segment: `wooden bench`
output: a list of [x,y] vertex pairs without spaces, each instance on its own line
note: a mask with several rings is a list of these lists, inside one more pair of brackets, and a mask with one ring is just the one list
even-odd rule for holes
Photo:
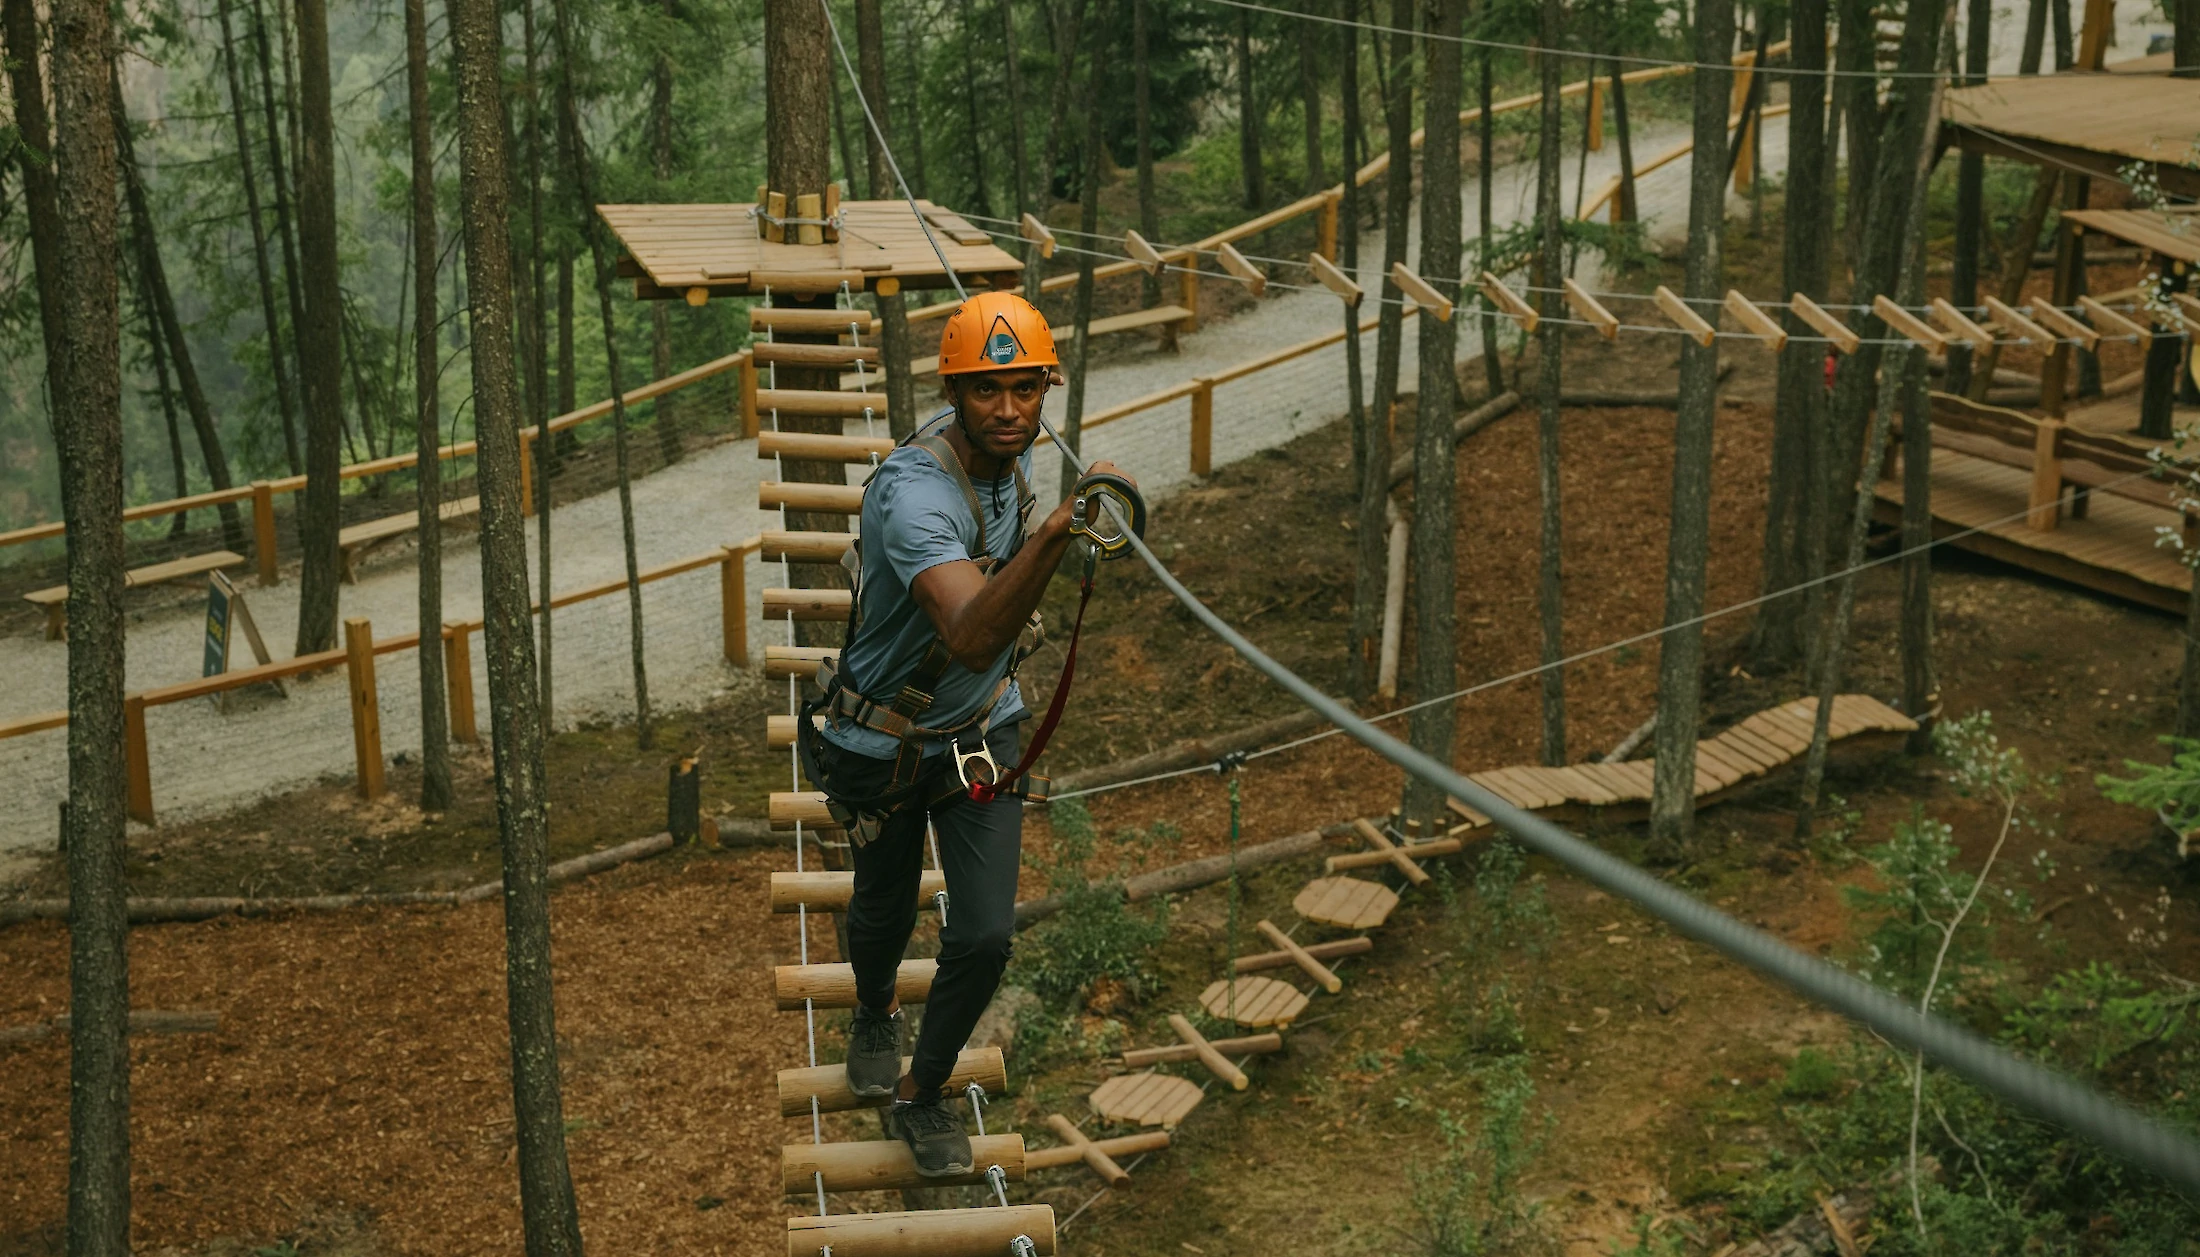
[[[340,573],[343,584],[356,584],[355,564],[375,547],[394,538],[416,531],[418,527],[419,512],[414,510],[380,518],[343,528],[339,535]],[[470,496],[441,503],[438,516],[445,524],[478,515],[480,508],[479,496]]]
[[[2031,472],[2027,526],[2043,532],[2057,528],[2067,496],[2071,518],[2086,517],[2088,493],[2066,494],[2070,487],[2101,491],[2158,508],[2176,509],[2169,486],[2152,474],[2156,466],[2148,456],[2155,443],[2078,430],[2056,419],[2039,419],[2016,411],[1975,402],[1938,391],[1930,395],[1934,446]],[[1899,442],[1893,442],[1887,474],[1894,475],[1892,455],[1899,450]]]
[[[226,549],[139,567],[125,572],[125,588],[143,586],[191,578],[213,571],[239,566],[246,562],[244,557]],[[62,585],[29,592],[23,599],[44,611],[46,618],[46,640],[61,640],[66,636],[68,585]]]

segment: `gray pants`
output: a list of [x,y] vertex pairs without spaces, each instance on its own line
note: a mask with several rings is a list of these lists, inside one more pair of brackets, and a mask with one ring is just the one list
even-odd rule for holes
[[[914,806],[892,816],[873,840],[853,850],[854,888],[847,914],[849,948],[859,1001],[873,1011],[884,1011],[894,999],[896,971],[915,928],[921,874],[926,864],[927,822],[936,830],[949,899],[937,970],[926,1004],[910,1074],[919,1091],[943,1088],[970,1033],[992,999],[1011,953],[1020,853],[1023,799],[1003,797],[982,805],[959,795],[932,809]],[[849,753],[821,739],[820,763],[835,786],[853,793],[874,788],[890,777],[892,762]],[[1020,741],[1018,724],[992,730],[986,744],[1004,771],[1016,762]],[[944,770],[952,781],[953,768],[944,755],[926,760],[926,774]]]

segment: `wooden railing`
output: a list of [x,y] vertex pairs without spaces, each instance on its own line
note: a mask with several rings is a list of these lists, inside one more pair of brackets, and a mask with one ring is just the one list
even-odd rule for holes
[[[261,585],[278,584],[274,497],[304,490],[308,477],[300,475],[254,481],[246,485],[128,507],[122,514],[126,523],[246,501],[252,501],[258,580]],[[746,349],[626,391],[625,404],[634,406],[745,365],[750,357]],[[383,475],[417,466],[417,451],[347,465],[338,470],[341,481]],[[60,520],[0,533],[0,548],[61,537],[66,527]],[[539,425],[521,429],[521,475],[523,510],[533,514],[533,459],[526,456],[539,432]],[[548,421],[549,432],[556,433],[611,414],[612,402],[606,399]],[[477,442],[469,440],[440,448],[439,461],[475,455]]]
[[[2089,493],[2066,493],[2068,486],[2107,493],[2175,513],[2179,507],[2169,487],[2156,477],[2157,465],[2148,455],[2154,444],[2072,428],[2058,419],[2040,418],[1937,391],[1930,394],[1933,446],[2030,472],[2026,526],[2037,531],[2055,531],[2066,508],[2072,518],[2085,518]],[[1900,442],[1891,442],[1881,477],[1898,477]],[[2189,540],[2199,524],[2189,512],[2183,514],[2182,527]]]
[[[374,667],[376,657],[419,648],[422,636],[416,632],[377,641],[368,618],[352,618],[345,622],[346,646],[131,693],[125,696],[125,754],[129,816],[150,825],[155,822],[149,743],[145,715],[146,709],[222,694],[245,687],[343,667],[347,671],[359,789],[366,798],[382,793],[382,757]],[[641,570],[637,584],[649,584],[714,565],[720,569],[723,658],[738,667],[748,666],[746,558],[760,548],[761,538],[754,535],[742,542]],[[484,628],[482,619],[444,622],[439,635],[445,655],[446,699],[452,740],[471,744],[480,740],[474,700],[471,636]],[[0,723],[0,740],[68,725],[67,711],[53,711]],[[550,607],[560,608],[622,592],[628,583],[622,578],[552,596]]]

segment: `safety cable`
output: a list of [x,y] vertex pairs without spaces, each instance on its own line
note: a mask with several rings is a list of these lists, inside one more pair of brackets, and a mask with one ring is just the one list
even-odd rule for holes
[[[1683,68],[1734,73],[1754,72],[1789,78],[1856,78],[1891,79],[1942,77],[1940,71],[1846,70],[1830,67],[1813,70],[1657,58],[1578,50],[1552,49],[1462,35],[1447,35],[1303,11],[1289,10],[1243,0],[1201,0],[1205,3],[1331,26],[1356,28],[1365,31],[1534,55],[1551,55],[1564,59],[1666,68]],[[2175,69],[2130,69],[2115,71],[2118,77],[2171,77]],[[1999,83],[2044,75],[2005,74],[1969,77],[1971,83]]]

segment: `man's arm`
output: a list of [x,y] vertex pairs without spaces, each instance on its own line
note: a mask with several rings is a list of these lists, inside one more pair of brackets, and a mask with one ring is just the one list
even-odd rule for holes
[[[933,625],[955,661],[971,671],[981,672],[992,666],[1014,642],[1039,604],[1073,537],[1070,527],[1071,499],[1065,498],[1042,522],[1012,560],[988,580],[973,561],[963,560],[936,565],[915,576],[910,591]],[[1094,470],[1115,470],[1111,464],[1099,463]]]

